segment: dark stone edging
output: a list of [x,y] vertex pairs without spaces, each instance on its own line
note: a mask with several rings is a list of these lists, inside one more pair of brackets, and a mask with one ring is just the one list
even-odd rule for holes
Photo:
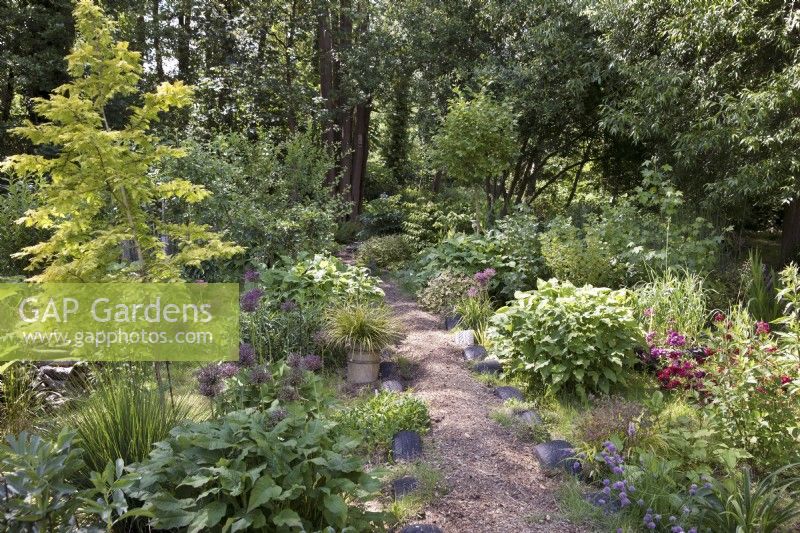
[[421,437],[417,432],[405,430],[399,432],[393,437],[392,444],[392,459],[396,462],[408,462],[416,460],[422,456],[422,441]]

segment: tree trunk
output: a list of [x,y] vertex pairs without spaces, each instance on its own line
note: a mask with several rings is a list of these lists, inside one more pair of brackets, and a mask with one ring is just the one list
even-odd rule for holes
[[9,66],[2,94],[0,97],[0,122],[5,122],[9,121],[11,114],[11,110],[14,94],[14,70]]
[[800,198],[795,197],[785,206],[783,218],[780,255],[782,264],[787,264],[796,258],[798,250],[800,250]]
[[295,74],[295,62],[292,56],[296,29],[297,7],[297,0],[292,0],[291,4],[291,8],[287,31],[286,44],[284,52],[286,93],[287,95],[286,103],[287,123],[289,133],[294,133],[297,128],[297,122],[295,106],[294,84]]
[[351,183],[351,192],[353,201],[351,215],[353,219],[361,212],[363,201],[363,195],[366,178],[366,169],[369,145],[369,123],[371,111],[371,102],[366,102],[357,105],[355,111],[354,140],[354,150],[352,158]]
[[192,31],[191,27],[192,19],[192,0],[183,0],[180,4],[180,10],[177,15],[179,30],[177,39],[176,54],[179,75],[180,79],[187,83],[193,83],[194,77],[191,68],[191,43]]
[[[336,104],[334,97],[334,86],[336,79],[336,74],[333,45],[333,40],[330,23],[330,13],[325,9],[321,9],[318,18],[317,38],[319,51],[320,94],[324,102],[327,113],[326,122],[322,130],[322,142],[328,147],[333,147],[337,145]],[[326,176],[326,182],[333,187],[337,169],[333,166]]]
[[165,79],[163,67],[163,60],[161,48],[161,34],[159,8],[159,4],[160,0],[152,0],[151,5],[151,12],[153,28],[153,39],[154,57],[156,69],[156,73],[158,81],[161,82]]

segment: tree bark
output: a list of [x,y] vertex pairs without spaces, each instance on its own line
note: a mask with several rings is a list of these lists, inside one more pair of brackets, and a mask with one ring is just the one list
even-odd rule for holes
[[179,78],[188,83],[193,83],[194,79],[193,73],[191,67],[192,8],[192,0],[182,0],[180,3],[180,10],[177,15],[177,19],[179,27],[176,50],[176,57],[178,66]]
[[[319,52],[320,94],[324,102],[327,113],[326,122],[322,130],[322,142],[329,147],[337,146],[336,104],[334,97],[334,86],[336,79],[336,73],[334,56],[333,39],[330,22],[330,14],[326,7],[321,7],[318,17],[317,37]],[[328,171],[326,178],[326,183],[333,188],[337,170],[335,166]]]
[[786,264],[795,259],[800,248],[800,197],[795,196],[785,207],[784,212],[782,226],[781,244],[780,255],[782,264]]
[[369,145],[369,123],[371,111],[371,102],[366,102],[357,105],[355,111],[354,140],[354,149],[352,159],[351,180],[350,180],[352,199],[352,205],[351,218],[355,218],[361,211],[363,203],[363,195],[366,178],[366,167]]
[[159,4],[160,0],[151,0],[151,13],[153,28],[153,39],[154,57],[156,69],[156,73],[158,81],[161,82],[165,79],[163,65],[163,60],[161,46],[160,9]]

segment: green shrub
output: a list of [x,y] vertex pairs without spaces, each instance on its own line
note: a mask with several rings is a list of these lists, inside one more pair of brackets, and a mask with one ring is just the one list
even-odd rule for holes
[[471,276],[476,272],[491,268],[497,272],[489,287],[490,294],[503,301],[513,298],[514,292],[518,290],[530,290],[534,288],[537,278],[545,274],[544,266],[540,253],[538,234],[539,225],[528,213],[520,212],[508,217],[499,223],[495,229],[488,231],[485,235],[475,234],[457,234],[447,238],[438,244],[425,250],[420,254],[415,271],[417,286],[423,287],[441,272],[450,270],[456,273]]
[[157,444],[147,460],[132,467],[142,477],[132,495],[144,502],[144,507],[155,515],[150,525],[157,529],[186,528],[190,531],[203,531],[218,528],[237,530],[286,531],[292,529],[314,531],[330,528],[360,531],[380,529],[383,519],[382,514],[363,510],[363,502],[378,495],[379,481],[364,472],[362,462],[353,454],[359,442],[339,434],[335,424],[322,418],[311,418],[301,411],[288,411],[276,405],[265,411],[250,409],[231,412],[217,420],[180,426],[172,431],[169,438]]
[[11,258],[12,254],[16,254],[26,247],[31,246],[47,239],[48,233],[43,230],[16,223],[27,211],[35,206],[35,199],[33,194],[32,185],[23,181],[15,181],[9,184],[6,191],[0,191],[0,276],[13,276],[22,274],[29,263],[28,259],[20,258]]
[[429,280],[425,287],[418,294],[419,302],[424,308],[432,312],[445,316],[452,314],[456,306],[465,295],[470,287],[473,285],[473,280],[469,276],[456,273],[450,270],[446,270],[441,272]]
[[339,412],[336,417],[345,428],[362,437],[365,445],[370,451],[388,449],[394,435],[400,431],[407,430],[425,434],[429,425],[429,416],[427,406],[425,402],[408,394],[400,394],[386,391],[382,391],[358,400],[351,406]]
[[130,371],[101,373],[93,391],[86,397],[75,400],[76,405],[64,415],[65,425],[76,430],[76,441],[84,451],[83,458],[89,470],[102,471],[107,463],[121,459],[127,464],[145,459],[154,443],[165,438],[173,427],[190,416],[192,407],[184,397],[175,397],[174,402],[149,386],[143,375]]
[[709,290],[705,284],[705,278],[687,271],[677,271],[669,269],[661,273],[653,273],[651,280],[636,286],[636,297],[637,314],[642,320],[648,332],[655,332],[663,336],[670,330],[678,331],[696,341],[705,328],[709,315]]
[[316,306],[304,305],[300,306],[289,303],[282,305],[274,303],[260,306],[253,313],[241,313],[240,320],[243,340],[252,344],[258,356],[259,362],[273,362],[281,359],[291,352],[309,353],[320,350],[323,346],[319,343],[316,335],[322,326],[323,318],[321,310]]
[[498,310],[493,318],[487,335],[493,352],[504,361],[509,372],[526,380],[531,384],[541,381],[556,391],[564,389],[577,391],[582,397],[593,390],[609,393],[611,389],[625,384],[626,374],[637,360],[635,349],[643,344],[641,331],[632,309],[631,294],[627,291],[590,287],[577,288],[569,282],[554,280],[539,281],[537,291],[518,293],[516,299],[507,306]]
[[137,476],[133,474],[123,474],[123,461],[108,463],[101,472],[93,472],[89,475],[90,487],[81,491],[72,481],[78,471],[83,469],[82,450],[73,446],[74,433],[64,429],[54,440],[48,440],[24,432],[17,437],[9,436],[6,443],[0,444],[0,470],[3,474],[4,497],[0,499],[0,526],[3,530],[24,533],[36,533],[40,531],[112,531],[117,523],[130,517],[146,514],[140,510],[128,511],[128,504],[122,492],[131,487]]
[[381,300],[384,294],[377,278],[371,276],[366,268],[347,265],[339,259],[329,255],[318,254],[295,262],[286,262],[279,266],[263,270],[261,277],[261,287],[271,301],[279,304],[285,301],[290,301],[302,307],[318,307],[323,308],[334,303],[350,300]]
[[409,238],[403,235],[389,235],[384,236],[373,237],[362,243],[357,253],[357,263],[363,266],[382,268],[390,268],[400,264],[412,258],[417,251]]
[[322,360],[314,355],[302,356],[296,353],[288,356],[285,362],[263,365],[231,367],[230,363],[212,364],[202,368],[198,375],[198,380],[201,390],[211,397],[217,414],[250,408],[265,410],[277,404],[288,409],[300,408],[310,416],[321,416],[336,404],[335,396],[318,372],[322,367]]
[[[195,213],[174,213],[179,216],[193,216],[197,221],[228,232],[231,239],[248,248],[247,255],[239,261],[263,262],[271,266],[285,256],[295,258],[307,250],[321,251],[333,249],[336,221],[349,211],[349,205],[339,197],[331,194],[325,177],[335,161],[333,154],[319,144],[312,131],[308,130],[291,136],[279,143],[273,143],[268,140],[253,141],[240,134],[219,135],[207,142],[188,142],[185,147],[189,156],[173,161],[169,172],[206,187],[212,194],[204,208]],[[219,263],[204,266],[204,280],[214,279],[208,274],[217,270],[222,279],[242,266],[238,263],[229,267]]]
[[715,234],[711,225],[701,217],[686,217],[682,194],[671,185],[667,176],[669,166],[656,170],[646,166],[642,173],[644,178],[642,186],[637,188],[634,195],[620,198],[615,203],[602,206],[599,212],[587,215],[581,221],[567,217],[557,217],[550,222],[548,229],[541,237],[542,253],[552,274],[560,279],[566,279],[578,285],[589,284],[616,287],[644,280],[651,270],[661,271],[671,268],[685,268],[692,272],[705,273],[712,269],[718,258],[722,237]]

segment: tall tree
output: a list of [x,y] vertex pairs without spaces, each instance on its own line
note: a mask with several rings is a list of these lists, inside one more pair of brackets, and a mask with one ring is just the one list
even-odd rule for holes
[[[58,152],[52,157],[27,154],[12,155],[3,162],[2,169],[22,177],[34,177],[39,179],[38,206],[27,213],[23,221],[28,225],[54,231],[48,240],[24,249],[19,255],[31,257],[31,268],[44,267],[42,273],[32,278],[37,281],[94,281],[114,279],[134,279],[148,281],[180,280],[184,266],[197,265],[207,259],[229,257],[242,250],[203,226],[192,222],[172,223],[162,220],[156,207],[159,202],[172,200],[198,203],[209,194],[206,190],[183,179],[159,180],[157,171],[163,158],[183,156],[183,151],[162,145],[151,130],[163,112],[190,104],[191,89],[180,82],[159,84],[157,91],[141,95],[141,105],[131,106],[124,128],[112,129],[106,117],[106,108],[117,98],[126,98],[136,94],[142,71],[139,53],[128,50],[128,43],[114,41],[114,25],[92,0],[79,0],[74,11],[78,33],[76,43],[67,58],[71,81],[55,89],[49,99],[35,99],[35,109],[47,122],[22,126],[13,130],[35,144],[55,146]],[[124,243],[132,243],[136,252],[135,261],[121,264],[120,252]],[[164,240],[165,236],[172,244],[175,253],[168,253]]]

